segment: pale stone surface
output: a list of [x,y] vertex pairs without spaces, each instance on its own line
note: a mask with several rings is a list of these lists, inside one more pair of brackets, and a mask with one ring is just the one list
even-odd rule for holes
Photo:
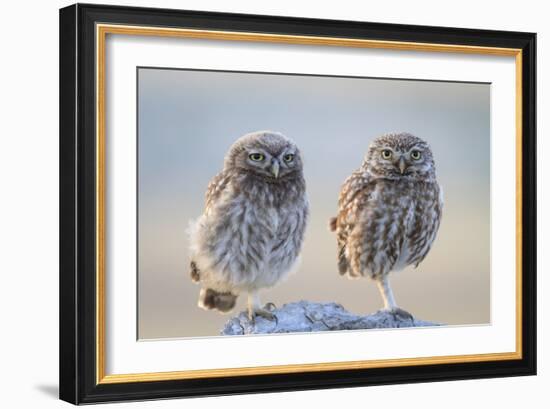
[[338,303],[317,303],[306,301],[301,301],[286,304],[271,311],[276,315],[277,320],[272,321],[257,316],[253,322],[248,317],[246,312],[242,312],[229,320],[221,331],[221,335],[233,335],[306,332],[348,330],[383,328],[393,328],[435,326],[440,324],[422,320],[415,318],[411,319],[400,315],[396,315],[386,311],[380,311],[367,315],[357,315],[348,311]]

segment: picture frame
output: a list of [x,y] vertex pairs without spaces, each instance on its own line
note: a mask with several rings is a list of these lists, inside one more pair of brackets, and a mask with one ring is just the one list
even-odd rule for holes
[[[536,375],[536,93],[536,35],[531,33],[404,25],[174,10],[77,4],[60,9],[60,365],[60,399],[75,404],[232,394],[316,389],[526,375]],[[293,46],[298,53],[301,47],[331,47],[336,49],[375,50],[408,53],[413,52],[502,57],[512,57],[514,66],[515,148],[515,163],[510,163],[508,170],[515,173],[515,217],[515,290],[513,315],[515,344],[514,351],[407,357],[384,359],[331,361],[274,365],[210,368],[176,371],[106,373],[106,294],[109,290],[106,275],[106,220],[112,218],[105,203],[109,193],[105,157],[107,153],[106,88],[114,85],[106,82],[106,59],[113,55],[106,53],[106,39],[117,35],[132,38],[202,39],[210,41],[253,44],[259,50],[266,45]]]

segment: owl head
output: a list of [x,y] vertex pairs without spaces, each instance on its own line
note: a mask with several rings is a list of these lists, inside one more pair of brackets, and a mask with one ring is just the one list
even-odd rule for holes
[[260,177],[271,182],[275,182],[283,180],[287,180],[292,177],[301,176],[303,167],[301,155],[299,150],[294,142],[280,133],[269,131],[258,131],[241,136],[231,147],[225,158],[224,166],[226,170],[235,170],[241,172],[246,172]]
[[435,177],[435,165],[432,152],[427,142],[409,133],[389,133],[376,138],[370,145],[363,164],[370,172],[379,176],[395,179],[426,179]]

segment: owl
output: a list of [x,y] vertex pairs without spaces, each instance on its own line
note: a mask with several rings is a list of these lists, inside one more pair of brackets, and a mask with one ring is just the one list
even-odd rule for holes
[[417,267],[429,253],[439,228],[442,215],[443,201],[442,190],[437,181],[434,157],[427,142],[409,133],[391,133],[380,136],[371,143],[361,166],[346,179],[340,191],[337,216],[330,220],[330,228],[337,234],[337,256],[339,273],[350,278],[368,277],[375,280],[383,298],[384,309],[398,315],[412,319],[412,315],[397,306],[391,288],[388,277],[389,273],[398,271],[410,265]]
[[268,131],[260,131],[244,135],[236,140],[225,156],[223,170],[212,179],[207,187],[204,213],[192,224],[190,229],[191,279],[201,285],[198,304],[201,308],[226,313],[234,309],[238,295],[245,291],[248,296],[248,314],[252,321],[257,315],[271,320],[276,319],[271,311],[260,303],[258,291],[271,287],[283,280],[296,264],[301,249],[308,217],[308,205],[301,153],[295,143],[280,133]]

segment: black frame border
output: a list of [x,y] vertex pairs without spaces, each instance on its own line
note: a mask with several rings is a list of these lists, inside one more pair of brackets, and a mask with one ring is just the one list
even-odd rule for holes
[[[527,375],[536,375],[536,75],[536,34],[529,33],[328,20],[129,7],[77,4],[60,9],[60,255],[60,393],[61,399],[74,404],[119,401],[316,389]],[[282,34],[496,47],[522,49],[522,55],[522,277],[522,359],[516,360],[446,364],[280,374],[109,384],[96,384],[96,205],[95,177],[96,171],[95,71],[95,23],[104,23]]]

